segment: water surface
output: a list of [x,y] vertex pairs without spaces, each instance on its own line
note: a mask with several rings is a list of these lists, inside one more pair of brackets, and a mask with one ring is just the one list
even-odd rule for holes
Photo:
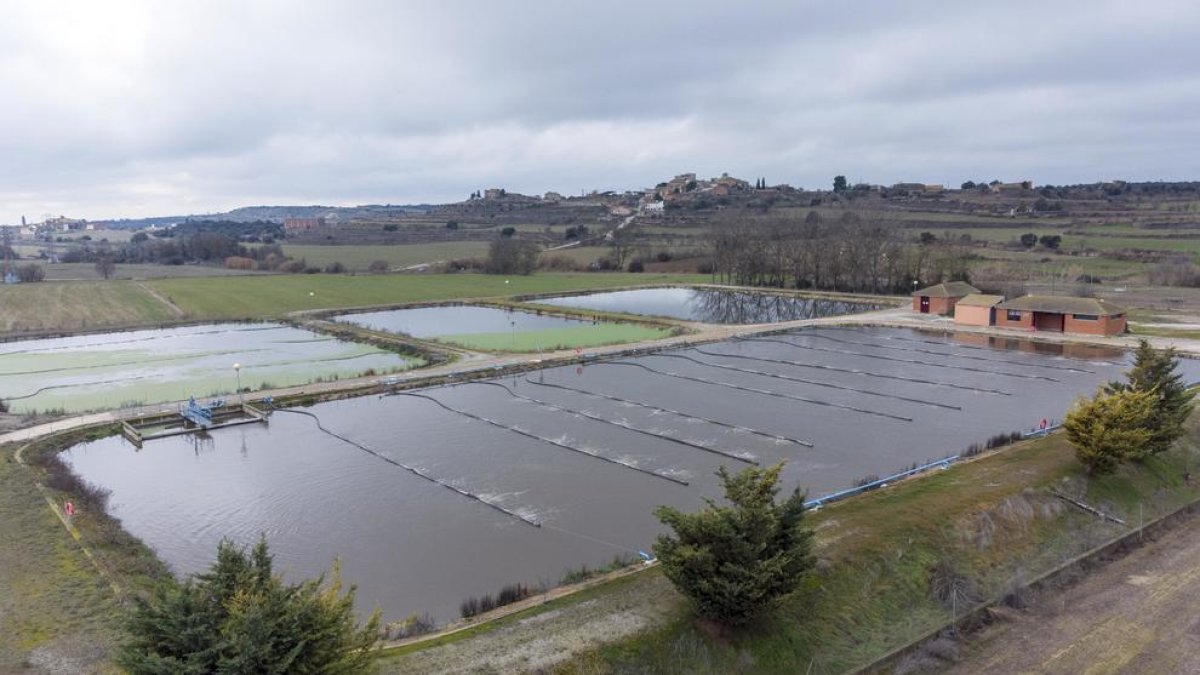
[[[721,494],[713,473],[722,465],[738,469],[737,455],[768,464],[786,460],[784,487],[819,495],[842,489],[865,475],[886,475],[918,462],[944,457],[995,434],[1036,427],[1042,418],[1059,419],[1077,397],[1118,376],[1129,364],[1121,352],[1054,353],[979,345],[903,329],[823,328],[541,371],[479,383],[424,389],[416,396],[363,397],[305,408],[340,439],[319,430],[311,416],[277,412],[267,425],[217,430],[208,441],[182,437],[151,441],[139,452],[117,436],[75,447],[63,455],[81,476],[112,491],[112,512],[181,574],[206,568],[221,537],[249,544],[265,532],[282,569],[297,578],[318,574],[340,556],[347,581],[358,584],[360,610],[380,606],[389,620],[426,610],[443,622],[455,618],[459,601],[515,582],[555,584],[566,570],[649,549],[661,529],[652,511],[663,503],[690,510]],[[448,489],[403,467],[454,487]]]
[[713,324],[758,324],[836,316],[880,309],[880,305],[748,291],[740,291],[688,288],[651,288],[536,299],[538,304],[611,312],[657,316]]

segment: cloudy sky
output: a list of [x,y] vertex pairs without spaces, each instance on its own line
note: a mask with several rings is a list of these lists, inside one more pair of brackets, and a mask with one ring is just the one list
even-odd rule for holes
[[525,0],[434,1],[3,0],[0,11],[0,224],[58,214],[94,219],[211,212],[252,204],[337,204],[459,201],[474,189],[497,186],[528,193],[643,187],[686,170],[826,188],[835,174],[869,182],[1031,179],[1040,184],[1109,180],[1200,179],[1200,4],[1193,0],[988,2],[716,2]]

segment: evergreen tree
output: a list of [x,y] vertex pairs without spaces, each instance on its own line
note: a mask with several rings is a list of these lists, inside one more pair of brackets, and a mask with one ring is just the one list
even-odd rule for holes
[[1081,399],[1065,418],[1064,426],[1068,438],[1075,448],[1077,457],[1091,475],[1100,475],[1113,472],[1121,462],[1141,456],[1152,439],[1150,423],[1155,414],[1156,395],[1152,392],[1130,389],[1113,392],[1100,391],[1094,399]]
[[665,574],[681,592],[688,596],[702,616],[731,625],[742,624],[754,617],[776,599],[794,590],[815,564],[811,549],[812,532],[804,527],[804,495],[797,490],[780,505],[775,502],[782,463],[766,469],[750,468],[731,476],[723,466],[717,473],[724,487],[728,507],[706,499],[708,506],[695,514],[686,514],[665,505],[656,510],[657,517],[674,530],[674,535],[660,535],[654,547]]
[[376,611],[361,629],[356,623],[353,610],[353,587],[343,594],[337,565],[328,584],[323,577],[291,586],[274,574],[265,539],[248,553],[225,540],[218,546],[217,559],[209,571],[177,583],[173,579],[157,588],[148,598],[137,598],[127,627],[131,637],[118,656],[118,663],[134,675],[176,673],[186,675],[212,673],[344,674],[369,672],[372,664],[371,652],[378,638],[379,615]]
[[1173,348],[1155,350],[1146,339],[1141,339],[1135,354],[1134,366],[1126,373],[1126,382],[1111,382],[1105,389],[1111,393],[1127,390],[1153,392],[1155,401],[1154,414],[1150,422],[1151,439],[1137,459],[1166,451],[1184,434],[1184,425],[1193,408],[1194,393],[1186,388],[1181,374],[1177,373],[1178,359]]

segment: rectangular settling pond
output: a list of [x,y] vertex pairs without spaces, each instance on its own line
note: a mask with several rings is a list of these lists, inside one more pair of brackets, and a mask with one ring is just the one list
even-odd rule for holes
[[677,287],[640,289],[538,299],[531,301],[538,304],[610,312],[663,317],[710,324],[761,324],[845,315],[881,309],[882,305],[748,291],[688,288]]
[[546,314],[481,306],[456,305],[426,307],[340,315],[333,319],[375,330],[408,335],[416,338],[434,340],[473,349],[523,352],[592,346],[658,339],[669,335],[667,330],[644,325],[576,319]]
[[365,612],[379,605],[389,619],[429,610],[440,622],[456,618],[459,602],[514,582],[555,584],[567,570],[649,550],[661,527],[651,512],[664,503],[692,511],[720,493],[714,473],[722,464],[735,470],[754,460],[764,465],[786,460],[784,490],[800,487],[814,497],[847,487],[868,474],[887,475],[917,462],[946,457],[994,434],[1035,427],[1042,418],[1061,418],[1076,397],[1122,375],[1124,353],[968,343],[906,330],[823,328],[541,371],[532,374],[386,396],[332,402],[272,415],[270,425],[219,430],[208,440],[174,438],[151,441],[139,452],[118,436],[77,446],[63,455],[81,477],[110,490],[112,513],[181,574],[208,566],[222,536],[247,544],[265,532],[282,569],[297,577],[315,576],[340,556],[347,581],[359,584],[358,607]]
[[231,366],[241,364],[241,386],[257,389],[269,384],[276,387],[309,383],[319,378],[352,377],[371,369],[381,374],[412,367],[421,363],[387,351],[280,324],[216,324],[0,343],[0,396],[15,413],[59,408],[74,411],[163,402],[233,392],[237,387],[237,375]]

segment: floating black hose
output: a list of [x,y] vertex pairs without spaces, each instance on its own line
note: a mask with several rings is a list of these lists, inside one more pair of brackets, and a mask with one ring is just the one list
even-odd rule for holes
[[[659,353],[654,355],[667,357],[684,359],[704,366],[728,370],[784,380],[863,394],[947,409],[961,411],[962,407],[954,405],[874,391],[830,383],[810,380],[782,374],[736,367],[723,364],[714,364],[705,362],[683,355]],[[700,354],[719,357],[725,357],[730,355],[712,352],[708,352],[698,348],[692,349]]]
[[528,375],[524,380],[531,385],[554,388],[639,407],[658,412],[666,413],[711,424],[718,426],[752,434],[776,441],[792,443],[810,448],[815,447],[811,441],[796,439],[755,429],[661,407],[592,391],[570,387],[565,385],[533,381]]
[[617,365],[637,367],[652,373],[673,378],[732,389],[816,405],[835,408],[912,423],[912,418],[819,400],[728,383],[704,379],[686,375],[658,370],[640,363],[624,361],[603,361],[593,364],[594,366]]
[[76,383],[52,385],[42,387],[29,394],[18,396],[4,396],[0,398],[6,401],[14,401],[32,398],[46,391],[57,389],[80,387],[99,385],[120,383],[146,379],[151,376],[136,376],[128,378],[119,378],[115,379],[91,382]]
[[498,505],[490,502],[475,494],[462,489],[411,466],[404,464],[324,427],[317,415],[306,411],[272,408],[276,412],[290,413],[307,416],[313,419],[318,429],[327,434],[397,467],[407,471],[419,477],[466,497],[534,527],[541,527],[541,523],[532,519]]
[[[820,364],[812,364],[780,359],[722,354],[733,357],[804,368],[851,374],[880,379],[887,379],[933,386],[938,386],[975,392],[1007,396],[1011,396],[1012,392],[953,383],[930,380],[912,377],[879,373]],[[771,342],[796,347],[794,343],[772,338],[760,337],[762,338],[735,338],[734,341],[747,342]]]
[[967,366],[959,366],[914,359],[901,359],[893,357],[817,347],[809,345],[800,345],[784,340],[772,340],[795,348],[837,354],[843,356],[850,355],[873,359],[904,363],[917,364],[932,367],[945,368],[956,370],[984,373],[991,375],[997,375],[1023,379],[1033,379],[1054,382],[1061,382],[1060,380],[1046,376],[1009,373],[1001,371],[995,371]]
[[606,457],[519,429],[495,421],[469,412],[454,408],[433,397],[427,395],[408,392],[396,392],[391,395],[408,396],[428,400],[448,411],[536,440],[564,449],[648,475],[682,485],[689,485],[688,481],[659,473],[646,469],[628,464]]
[[660,434],[603,418],[588,412],[569,408],[517,393],[507,386],[501,383],[485,381],[475,381],[468,384],[495,386],[505,390],[511,396],[519,400],[530,403],[545,406],[558,411],[581,416],[591,420],[610,425],[629,431],[663,440],[749,464],[758,465],[758,461],[717,449],[704,446],[697,443]]

